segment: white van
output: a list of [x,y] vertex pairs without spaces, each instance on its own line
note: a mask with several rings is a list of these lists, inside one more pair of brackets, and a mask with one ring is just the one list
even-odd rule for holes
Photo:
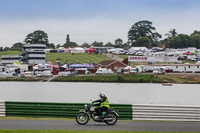
[[100,68],[96,71],[96,75],[107,74],[113,74],[114,72],[110,69],[104,68]]

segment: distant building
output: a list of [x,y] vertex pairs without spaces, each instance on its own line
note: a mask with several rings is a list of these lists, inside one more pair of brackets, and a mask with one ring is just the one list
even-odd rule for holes
[[44,44],[26,44],[28,45],[24,45],[23,49],[22,47],[21,57],[22,55],[22,60],[24,64],[29,64],[29,66],[35,64],[45,64],[46,60],[45,61],[46,56],[45,51],[46,45]]
[[97,64],[99,65],[96,66],[103,68],[111,69],[112,71],[116,73],[117,70],[121,67],[126,67],[127,65],[121,62],[114,60],[106,60],[104,61],[103,61]]
[[5,55],[1,56],[1,64],[4,66],[7,64],[20,63],[20,61],[22,57],[23,56],[17,55]]

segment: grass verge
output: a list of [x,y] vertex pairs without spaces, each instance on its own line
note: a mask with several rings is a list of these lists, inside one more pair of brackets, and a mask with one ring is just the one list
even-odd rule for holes
[[59,77],[52,80],[55,82],[112,82],[129,83],[162,83],[162,81],[158,78],[151,74],[133,74],[129,75],[101,75],[95,76],[97,75],[91,76],[85,76],[69,77]]
[[[101,75],[95,76],[97,75],[91,76],[86,76],[68,77],[60,77],[53,79],[53,82],[107,82],[124,83],[183,83],[196,83],[196,84],[200,83],[200,76],[179,75],[162,75],[144,74],[131,74],[127,75]],[[190,77],[189,79],[187,78]]]
[[28,77],[24,78],[18,77],[13,77],[11,78],[0,78],[0,81],[23,81],[21,82],[26,81],[30,82],[33,81],[33,82],[36,81],[40,81],[45,79],[41,77]]

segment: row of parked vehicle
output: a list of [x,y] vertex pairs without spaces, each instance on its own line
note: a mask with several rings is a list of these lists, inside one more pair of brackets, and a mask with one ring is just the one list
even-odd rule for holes
[[70,69],[72,70],[68,69],[70,70],[66,70],[58,73],[59,78],[60,77],[67,76],[77,76],[78,75],[78,71],[74,70]]

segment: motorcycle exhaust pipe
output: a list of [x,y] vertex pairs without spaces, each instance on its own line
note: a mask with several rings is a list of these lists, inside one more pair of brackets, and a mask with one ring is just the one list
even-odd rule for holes
[[108,121],[112,121],[112,118],[104,118],[104,120]]

